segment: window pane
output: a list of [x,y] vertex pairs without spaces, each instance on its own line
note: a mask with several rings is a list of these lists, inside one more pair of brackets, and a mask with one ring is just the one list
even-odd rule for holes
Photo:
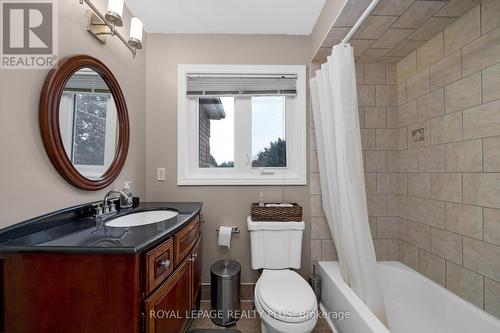
[[252,97],[252,167],[286,167],[286,152],[285,129],[285,97],[281,96],[266,96],[262,97]]
[[230,167],[234,167],[234,97],[223,97],[219,98],[199,98],[199,168]]
[[105,159],[106,113],[109,96],[105,94],[82,94],[78,93],[76,95],[75,105],[73,141],[73,164],[82,165],[104,165]]

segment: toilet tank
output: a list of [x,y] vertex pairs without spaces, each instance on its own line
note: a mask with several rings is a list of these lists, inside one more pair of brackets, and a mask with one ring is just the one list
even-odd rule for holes
[[254,221],[248,216],[247,223],[248,230],[250,234],[251,254],[251,263],[253,269],[273,269],[300,268],[301,262],[302,237],[305,226],[304,222],[288,222]]

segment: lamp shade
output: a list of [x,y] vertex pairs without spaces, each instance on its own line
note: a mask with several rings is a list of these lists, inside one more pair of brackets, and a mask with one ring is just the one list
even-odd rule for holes
[[143,33],[143,23],[140,19],[136,17],[132,17],[131,21],[130,32],[130,40],[136,40],[142,43]]
[[108,12],[116,14],[120,17],[121,17],[123,13],[124,1],[125,0],[109,0],[108,5]]

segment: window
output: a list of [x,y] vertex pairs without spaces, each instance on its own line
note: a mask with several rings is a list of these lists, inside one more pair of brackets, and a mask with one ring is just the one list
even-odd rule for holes
[[306,118],[305,95],[305,66],[244,66],[222,65],[180,65],[179,72],[178,149],[178,185],[306,185]]

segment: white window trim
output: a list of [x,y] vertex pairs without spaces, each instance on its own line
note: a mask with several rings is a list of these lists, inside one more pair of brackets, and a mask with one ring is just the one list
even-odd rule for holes
[[[177,151],[178,164],[177,181],[178,185],[307,185],[307,137],[306,132],[307,128],[306,101],[306,67],[302,65],[193,65],[179,64],[178,69],[178,142]],[[224,168],[198,168],[198,135],[193,135],[193,126],[196,126],[196,133],[198,133],[198,119],[190,119],[190,101],[186,95],[187,85],[187,75],[196,73],[219,74],[297,74],[296,94],[291,113],[287,115],[286,119],[291,118],[291,126],[286,127],[287,152],[289,140],[293,141],[293,152],[292,156],[287,156],[288,168],[264,168],[273,170],[275,174],[262,174],[258,168],[253,169],[251,174],[235,174]]]

